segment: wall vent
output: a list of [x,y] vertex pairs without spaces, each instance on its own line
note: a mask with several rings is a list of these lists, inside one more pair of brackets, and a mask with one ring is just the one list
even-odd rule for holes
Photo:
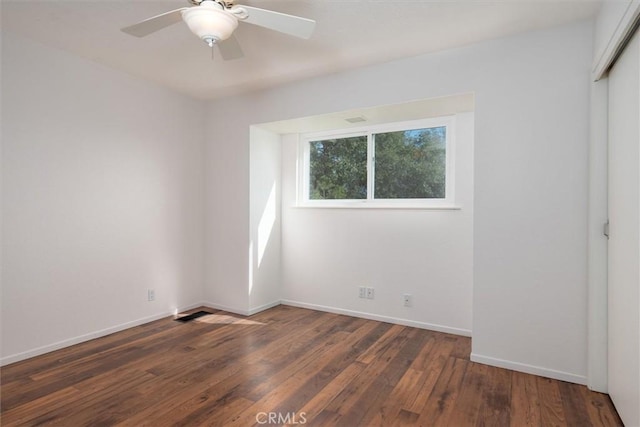
[[355,117],[347,118],[344,120],[350,123],[355,123],[364,122],[368,119],[362,116],[359,116]]

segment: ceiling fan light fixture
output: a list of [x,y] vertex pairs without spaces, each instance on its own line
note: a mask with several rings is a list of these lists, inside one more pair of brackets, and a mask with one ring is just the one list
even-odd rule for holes
[[194,6],[176,9],[157,15],[121,29],[125,33],[135,37],[143,37],[184,20],[191,31],[209,46],[213,57],[214,45],[218,44],[218,49],[225,60],[237,59],[243,56],[242,50],[233,33],[241,20],[245,23],[277,31],[300,38],[307,39],[311,36],[315,25],[314,20],[249,6],[236,5],[234,0],[187,0]]
[[229,38],[238,25],[238,19],[228,12],[224,11],[221,5],[214,1],[204,1],[199,6],[190,8],[182,11],[182,18],[192,32],[201,39],[210,44],[210,40],[221,41]]

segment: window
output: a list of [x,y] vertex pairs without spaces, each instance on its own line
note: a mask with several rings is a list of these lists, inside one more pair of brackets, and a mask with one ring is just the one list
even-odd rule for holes
[[309,142],[310,161],[309,159],[310,172],[309,199],[316,200],[339,199],[367,199],[367,136],[354,136],[356,137],[335,138]]
[[364,207],[414,205],[418,207],[442,207],[451,206],[453,202],[452,168],[453,136],[453,118],[447,117],[364,128],[346,131],[303,135],[301,142],[302,163],[300,182],[300,201],[302,205],[315,206],[360,206]]

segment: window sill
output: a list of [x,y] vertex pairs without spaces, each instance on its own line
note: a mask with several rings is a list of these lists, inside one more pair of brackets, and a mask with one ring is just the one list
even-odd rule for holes
[[386,203],[349,202],[345,203],[303,203],[292,206],[296,209],[354,209],[395,210],[462,210],[462,206],[456,205],[432,205],[417,203]]

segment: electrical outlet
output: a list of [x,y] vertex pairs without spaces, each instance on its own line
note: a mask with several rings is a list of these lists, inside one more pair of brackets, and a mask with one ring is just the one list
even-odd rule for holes
[[151,289],[148,289],[148,301],[154,301],[155,299],[155,290]]
[[367,294],[366,287],[362,286],[360,287],[359,288],[359,298],[366,298]]
[[403,295],[404,305],[406,307],[411,307],[412,305],[412,296],[409,294],[405,294]]
[[375,293],[375,292],[374,288],[368,288],[370,287],[366,288],[366,298],[369,299],[374,299]]

